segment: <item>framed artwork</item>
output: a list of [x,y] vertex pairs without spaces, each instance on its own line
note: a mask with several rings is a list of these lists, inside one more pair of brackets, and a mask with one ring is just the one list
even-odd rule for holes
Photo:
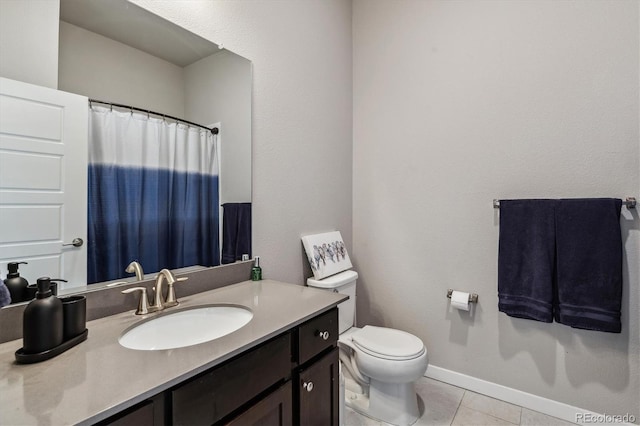
[[303,236],[302,240],[305,251],[315,279],[321,279],[352,268],[352,265],[343,240],[339,231]]

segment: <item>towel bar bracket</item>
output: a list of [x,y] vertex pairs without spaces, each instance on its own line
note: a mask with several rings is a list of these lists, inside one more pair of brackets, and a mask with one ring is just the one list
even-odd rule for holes
[[[628,208],[629,209],[635,209],[637,205],[637,201],[635,197],[627,197],[626,199],[622,201],[622,204]],[[493,202],[493,208],[498,209],[500,208],[500,200],[498,199],[494,199]]]

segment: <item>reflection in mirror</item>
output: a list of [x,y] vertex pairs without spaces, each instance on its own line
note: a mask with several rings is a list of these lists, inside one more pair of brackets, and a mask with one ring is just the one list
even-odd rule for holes
[[89,125],[87,283],[91,284],[120,278],[133,258],[147,270],[173,269],[193,265],[215,266],[220,265],[218,167],[217,128],[209,130],[179,122],[173,122],[134,110],[123,112],[116,111],[111,103],[108,107],[95,106],[90,100]]
[[[157,127],[165,126],[175,132],[168,142],[154,140],[155,150],[135,136],[131,141],[114,139],[105,146],[125,156],[106,159],[102,155],[110,149],[100,149],[100,160],[64,161],[65,167],[75,166],[88,171],[88,185],[103,180],[106,184],[100,192],[89,192],[89,225],[71,235],[84,239],[83,246],[65,246],[57,257],[22,254],[0,258],[1,275],[6,278],[8,262],[27,261],[20,269],[20,274],[32,283],[40,276],[58,276],[69,281],[60,293],[78,292],[88,283],[103,283],[136,279],[125,270],[131,261],[139,260],[148,276],[162,268],[205,267],[236,261],[251,250],[251,62],[181,28],[125,0],[60,0],[58,90],[84,96],[87,117],[92,116],[88,151],[96,154],[94,139],[96,116],[125,118],[133,122],[148,121]],[[105,164],[127,165],[137,157],[141,166],[162,156],[167,163],[182,162],[191,172],[205,166],[211,187],[215,177],[218,193],[207,200],[217,199],[212,207],[199,205],[193,212],[209,211],[211,217],[216,217],[214,229],[196,229],[179,235],[168,231],[158,212],[176,204],[163,196],[144,196],[139,194],[142,184],[127,178],[99,173]],[[158,247],[157,238],[170,234],[169,245],[182,247],[175,263],[157,255],[145,256],[140,247]],[[89,269],[84,268],[84,275],[71,276],[64,263],[80,263],[65,261],[66,253],[83,252],[89,257]],[[151,212],[156,222],[140,233],[143,219],[126,218],[126,212],[143,208]],[[113,234],[101,225],[92,227],[92,211],[107,222],[120,221],[116,227],[121,235],[114,240]],[[217,139],[210,132],[163,118],[164,114],[209,127],[219,127]],[[89,108],[86,98],[135,107],[158,113],[142,113],[95,103]],[[204,258],[184,256],[184,252],[205,244],[215,255]],[[179,190],[173,185],[175,199],[201,198],[185,186]],[[102,198],[104,191],[120,187],[125,189],[125,198]],[[63,235],[70,235],[68,229],[52,239],[62,247]],[[185,132],[187,143],[177,141],[176,130]],[[81,213],[85,218],[61,225],[68,228],[75,222],[86,223],[86,208]],[[91,199],[104,201],[99,210],[92,209]],[[123,240],[128,239],[132,249],[122,250]],[[116,260],[106,268],[108,255],[115,255]],[[183,220],[174,225],[183,230],[188,222]],[[170,186],[175,180],[165,178],[163,185]],[[86,186],[76,194],[86,197]],[[201,146],[198,137],[206,137]],[[180,165],[177,172],[186,171]],[[194,135],[198,141],[191,143]]]

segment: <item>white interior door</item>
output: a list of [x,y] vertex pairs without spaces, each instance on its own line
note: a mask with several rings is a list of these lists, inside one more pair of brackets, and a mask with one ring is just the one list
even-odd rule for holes
[[[0,260],[1,276],[6,278],[8,261],[26,261],[29,265],[21,265],[20,272],[31,284],[40,276],[67,279],[69,283],[58,283],[61,289],[86,285],[87,189],[88,127],[88,99],[82,96],[12,80],[0,78]],[[78,247],[69,244],[76,238],[83,239],[83,244]]]

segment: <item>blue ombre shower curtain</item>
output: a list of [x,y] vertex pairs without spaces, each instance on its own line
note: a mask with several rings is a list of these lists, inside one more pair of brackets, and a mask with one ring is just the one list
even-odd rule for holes
[[139,260],[145,270],[152,272],[165,268],[173,269],[191,265],[214,266],[219,264],[219,223],[218,162],[215,135],[206,130],[158,119],[134,112],[122,112],[93,105],[90,109],[88,216],[88,284],[122,278],[125,269],[132,260]]

